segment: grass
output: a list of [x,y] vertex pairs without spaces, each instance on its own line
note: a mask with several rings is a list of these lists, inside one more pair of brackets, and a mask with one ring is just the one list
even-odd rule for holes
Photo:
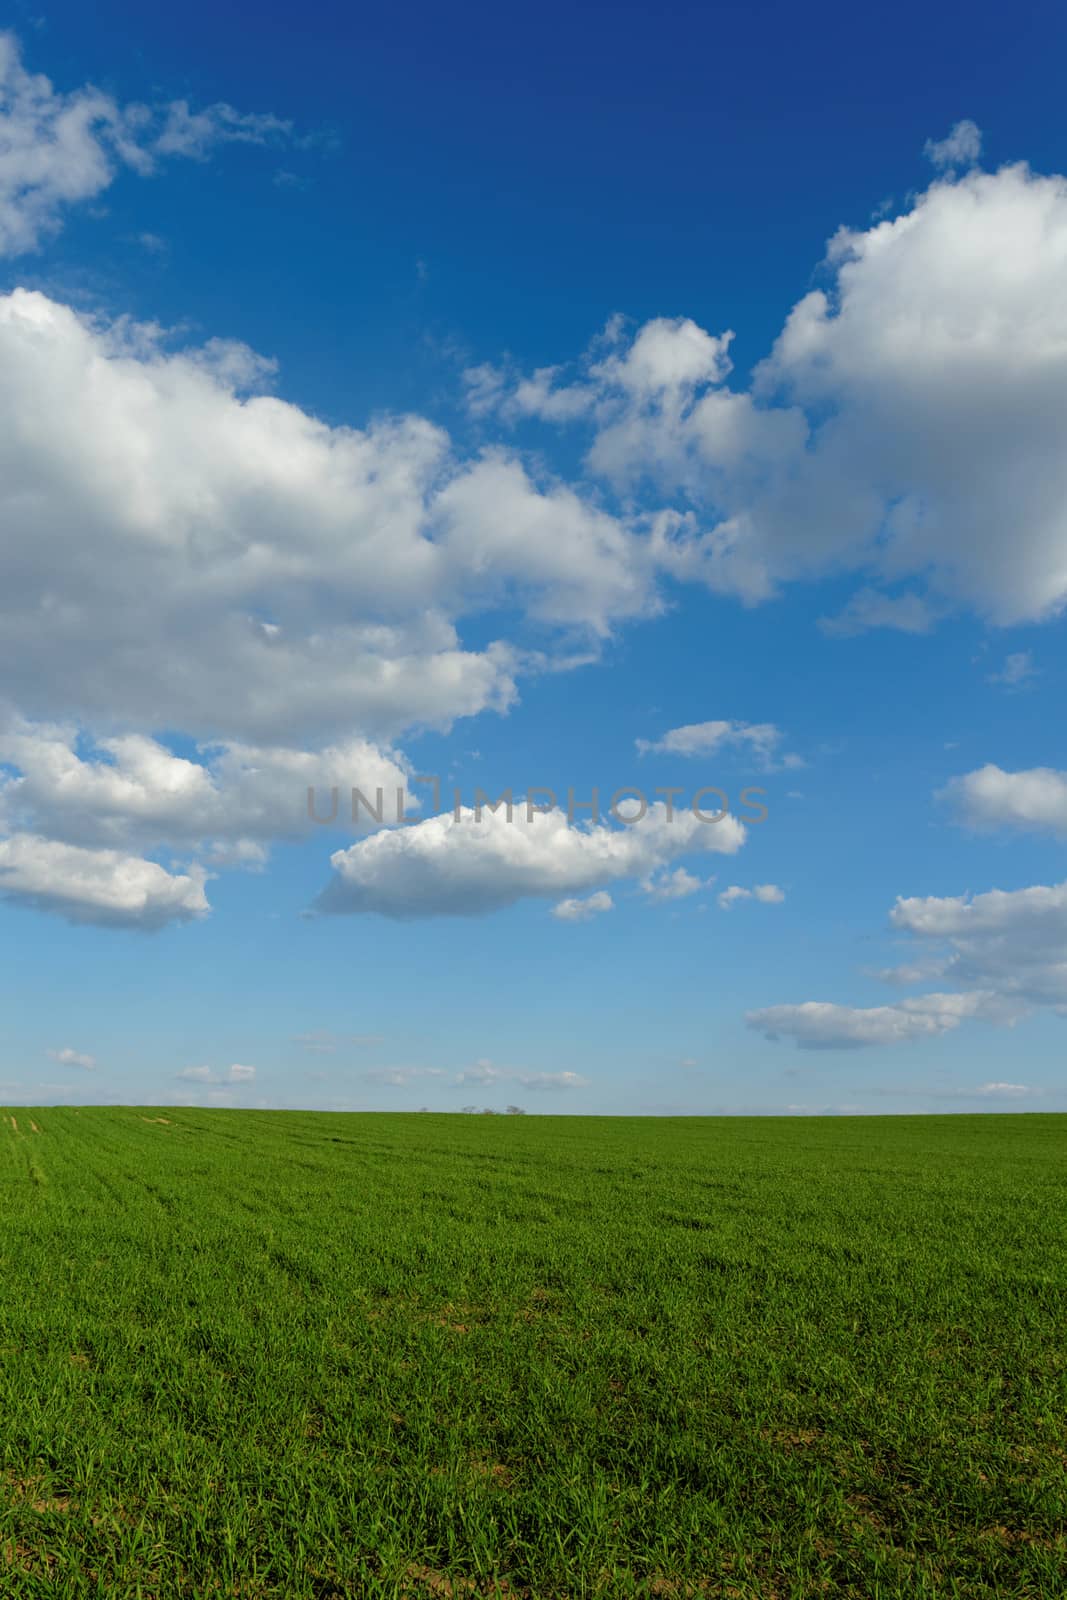
[[757,1599],[1064,1596],[1067,1570],[1067,1118],[1034,1115],[827,1120],[514,1118],[14,1107],[0,1121],[0,1594],[16,1600],[228,1596],[284,1600],[727,1596]]

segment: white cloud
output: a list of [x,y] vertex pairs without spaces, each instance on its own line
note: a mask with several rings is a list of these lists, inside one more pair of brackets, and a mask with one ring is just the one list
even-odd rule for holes
[[56,1050],[49,1050],[47,1053],[51,1059],[61,1065],[90,1071],[96,1068],[96,1058],[89,1054],[77,1051],[69,1047]]
[[272,116],[243,114],[222,103],[193,112],[184,100],[155,107],[134,103],[123,107],[111,96],[88,85],[67,94],[56,90],[47,77],[26,72],[17,39],[11,32],[0,32],[0,255],[17,255],[35,250],[45,238],[58,231],[65,209],[94,199],[110,186],[122,166],[144,176],[153,173],[160,157],[185,156],[204,160],[215,146],[228,142],[263,143],[288,136],[292,125]]
[[[313,835],[319,823],[312,820],[307,796],[311,790],[315,818],[327,819],[336,812],[338,827],[360,833],[376,825],[368,807],[391,823],[397,816],[397,790],[404,790],[404,807],[417,810],[419,797],[408,794],[408,768],[403,758],[356,738],[315,753],[233,744],[206,748],[198,761],[178,756],[154,739],[134,733],[88,741],[73,728],[0,719],[0,796],[0,892],[83,921],[146,926],[208,911],[204,888],[208,868],[262,870],[271,841]],[[198,858],[177,876],[134,852],[156,854],[166,845]],[[363,796],[353,821],[352,788]]]
[[154,930],[169,922],[196,919],[209,911],[204,889],[207,873],[196,865],[174,875],[156,863],[109,849],[89,850],[28,834],[15,834],[0,841],[0,897],[31,908],[54,912],[73,922]]
[[552,908],[552,915],[560,920],[572,922],[587,921],[600,914],[614,909],[614,902],[610,894],[605,891],[599,891],[583,899],[573,898],[565,899]]
[[656,740],[637,739],[634,744],[640,754],[657,753],[688,757],[705,757],[727,749],[739,749],[753,758],[762,770],[768,770],[777,765],[794,768],[803,764],[799,756],[788,754],[779,756],[778,750],[784,735],[774,724],[751,724],[720,720],[714,720],[696,724],[689,724],[672,729]]
[[379,740],[411,727],[447,728],[455,718],[513,704],[516,673],[592,660],[590,648],[523,654],[501,639],[467,650],[456,626],[470,612],[518,606],[539,623],[604,635],[619,619],[656,610],[655,563],[639,519],[631,528],[554,482],[535,482],[522,464],[497,452],[464,463],[442,431],[419,417],[380,419],[368,431],[327,426],[274,396],[237,392],[262,381],[266,363],[218,339],[199,350],[168,352],[160,330],[91,321],[35,292],[18,290],[0,299],[0,511],[11,536],[0,553],[0,669],[9,699],[33,722],[148,735],[163,725],[206,745],[313,750],[360,737]]
[[976,896],[898,898],[889,917],[892,928],[928,945],[933,958],[912,968],[890,969],[882,975],[889,981],[908,983],[937,975],[956,987],[956,992],[926,994],[885,1006],[858,1008],[815,1001],[764,1008],[747,1014],[748,1024],[769,1037],[790,1036],[803,1048],[839,1048],[900,1042],[942,1034],[970,1018],[1009,1027],[1035,1008],[1048,1007],[1067,1017],[1067,883],[1052,886],[1038,885],[1014,891],[995,890]]
[[375,835],[331,855],[334,877],[316,903],[326,913],[371,912],[397,918],[443,915],[475,915],[498,910],[526,897],[575,896],[623,879],[644,878],[680,855],[701,850],[734,854],[746,839],[744,826],[729,814],[717,822],[702,822],[689,811],[676,811],[670,820],[663,802],[650,806],[643,820],[619,828],[569,824],[562,810],[532,811],[517,800],[510,821],[505,810],[484,810],[479,821],[471,808],[461,808],[459,820],[450,812],[401,829]]
[[[406,727],[447,727],[458,717],[513,704],[516,673],[577,666],[596,651],[519,652],[502,639],[465,650],[455,624],[462,614],[499,605],[522,606],[540,623],[604,634],[616,619],[655,608],[654,575],[639,535],[558,484],[535,484],[522,465],[497,453],[463,464],[441,431],[418,417],[379,420],[368,432],[328,426],[257,389],[272,366],[231,341],[168,354],[160,329],[92,321],[34,292],[18,290],[0,299],[0,518],[9,534],[0,551],[0,669],[9,703],[0,713],[0,830],[8,833],[3,889],[57,910],[143,924],[206,910],[200,867],[172,879],[154,862],[121,867],[101,849],[131,858],[174,847],[213,867],[262,867],[270,841],[310,831],[301,796],[314,786],[327,805],[331,785],[384,791],[387,812],[409,768],[381,739]],[[67,894],[42,880],[44,845],[18,841],[19,834],[81,848],[80,866],[96,885]],[[137,913],[107,886],[116,872],[128,889],[132,874],[146,884],[146,904]],[[177,755],[152,735],[162,725],[194,742],[197,759]]]
[[645,322],[627,348],[623,348],[620,327],[608,330],[608,339],[619,346],[617,351],[606,356],[592,368],[593,379],[599,388],[609,391],[617,388],[640,402],[692,394],[698,386],[724,381],[731,368],[728,348],[734,334],[729,331],[720,336],[710,335],[689,318],[660,318]]
[[36,834],[80,845],[155,848],[163,844],[206,847],[211,861],[229,865],[262,865],[262,842],[312,833],[318,825],[309,814],[307,791],[312,788],[315,816],[332,814],[332,789],[337,788],[338,825],[363,829],[375,824],[361,800],[353,824],[351,791],[355,786],[377,813],[379,789],[384,820],[395,820],[397,789],[405,789],[405,807],[415,809],[419,798],[408,793],[410,767],[403,758],[357,737],[316,752],[235,744],[204,747],[199,762],[177,756],[155,739],[134,733],[88,741],[72,726],[32,724],[20,718],[0,719],[0,762],[13,770],[7,778],[0,770],[0,827],[32,829]]
[[721,909],[728,910],[738,901],[750,898],[750,891],[740,886],[732,885],[721,892],[718,897],[718,903]]
[[980,157],[982,141],[981,131],[971,119],[962,119],[955,124],[946,138],[940,141],[927,140],[924,153],[934,166],[942,170],[973,166]]
[[746,1013],[747,1025],[771,1039],[790,1036],[801,1049],[849,1049],[908,1042],[940,1035],[957,1027],[964,1018],[981,1013],[986,996],[950,994],[933,994],[894,1005],[860,1008],[811,1001],[793,1005],[778,1005]]
[[[464,373],[469,408],[478,417],[498,410],[507,421],[535,418],[563,424],[588,416],[607,422],[618,411],[654,404],[676,410],[690,400],[698,386],[721,382],[731,369],[727,351],[734,334],[710,335],[689,318],[655,318],[644,324],[626,346],[623,334],[623,319],[614,317],[588,351],[586,378],[575,384],[558,384],[562,368],[545,366],[526,378],[483,364]],[[608,453],[606,442],[598,441],[601,452]]]
[[963,822],[977,829],[1008,827],[1046,831],[1062,836],[1067,835],[1067,773],[1052,768],[1037,768],[1009,773],[992,763],[952,780],[937,794],[954,808]]
[[1067,1009],[1067,882],[1052,886],[1038,885],[1014,891],[993,890],[977,896],[910,898],[898,899],[889,919],[894,928],[948,949],[945,974],[962,988],[982,987],[999,995],[1004,1005],[1020,1011],[1037,1004]]
[[1037,1092],[1025,1085],[1006,1082],[988,1082],[975,1091],[982,1096],[1009,1098],[1022,1098]]
[[730,910],[737,902],[751,899],[764,904],[778,904],[784,901],[785,893],[779,886],[772,884],[754,885],[751,889],[735,885],[729,886],[718,895],[718,904],[723,910]]
[[645,880],[641,886],[644,892],[655,901],[669,901],[687,897],[714,883],[715,878],[702,879],[691,873],[685,867],[678,867],[672,871],[664,870]]
[[[829,574],[864,573],[865,586],[828,627],[842,633],[873,625],[921,632],[948,609],[972,609],[996,624],[1036,621],[1058,614],[1067,602],[1067,462],[1062,419],[1067,407],[1067,304],[1061,290],[1067,243],[1067,180],[1015,166],[939,178],[902,214],[862,230],[840,229],[827,248],[828,287],[812,290],[795,305],[749,390],[731,389],[724,334],[713,359],[693,363],[675,383],[622,385],[616,375],[634,361],[653,323],[628,342],[617,328],[610,362],[592,350],[573,377],[556,372],[544,394],[585,397],[569,409],[592,431],[587,469],[625,494],[647,486],[666,508],[651,532],[656,564],[675,576],[757,604],[788,582]],[[933,153],[960,163],[977,155],[976,135],[963,123]],[[498,408],[506,418],[518,407],[515,381],[501,377]]]
[[233,1085],[251,1082],[255,1078],[256,1070],[254,1066],[235,1064],[219,1072],[208,1066],[195,1066],[184,1069],[176,1075],[177,1079],[210,1085]]
[[571,488],[558,484],[535,485],[522,462],[493,450],[449,482],[437,495],[433,509],[451,569],[462,575],[464,604],[471,609],[481,596],[483,604],[496,600],[509,587],[518,590],[530,615],[539,621],[585,627],[606,636],[615,620],[643,614],[654,608],[653,588],[654,568],[648,547],[621,521],[583,500]]
[[[470,515],[497,486],[485,464],[459,468],[441,431],[418,417],[378,421],[369,432],[327,426],[270,395],[239,396],[219,351],[165,353],[156,335],[94,324],[35,292],[17,290],[0,300],[0,516],[9,535],[0,554],[0,666],[7,695],[27,716],[150,731],[163,725],[208,741],[312,748],[359,733],[369,739],[415,725],[446,727],[457,717],[512,704],[515,654],[502,640],[470,652],[461,645],[453,618],[464,608],[516,598],[524,583],[537,587],[526,550],[514,550],[517,572],[509,569],[507,530],[496,553],[486,526],[465,558],[459,502],[465,494]],[[582,582],[595,586],[600,568],[586,560],[580,507],[567,499],[569,543],[546,578],[572,621]],[[515,479],[510,509],[534,516],[552,502],[528,481]],[[597,593],[589,604],[599,623],[611,604]],[[631,547],[623,537],[616,556],[624,567]],[[606,519],[595,520],[588,539],[595,544]]]

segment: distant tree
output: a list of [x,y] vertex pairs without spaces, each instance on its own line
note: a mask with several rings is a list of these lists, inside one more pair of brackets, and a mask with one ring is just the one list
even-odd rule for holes
[[468,1114],[472,1114],[477,1111],[477,1107],[474,1105],[467,1105],[460,1108],[462,1113]]
[[513,1115],[522,1115],[526,1114],[525,1109],[517,1105],[509,1104],[506,1109],[506,1114]]
[[498,1114],[494,1108],[486,1107],[482,1111],[481,1115],[494,1115]]

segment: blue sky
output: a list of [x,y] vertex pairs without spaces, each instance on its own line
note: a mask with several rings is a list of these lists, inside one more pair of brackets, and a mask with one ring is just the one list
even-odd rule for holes
[[[0,938],[0,1098],[8,1103],[109,1102],[457,1109],[466,1104],[557,1113],[885,1112],[1067,1109],[1059,1066],[1067,1001],[1067,752],[1060,729],[1067,571],[1067,159],[1058,76],[1067,25],[1056,7],[954,17],[785,8],[416,8],[374,16],[323,5],[158,13],[12,6],[0,50]],[[308,785],[324,806],[332,785],[410,796],[403,827],[308,821]],[[609,815],[612,794],[637,786],[651,809],[631,826]],[[691,797],[711,785],[728,796],[720,824],[693,816]],[[515,814],[468,815],[478,789],[516,797]],[[761,789],[766,820],[745,822],[744,788]],[[554,791],[556,807],[528,813],[531,786]],[[566,811],[598,790],[601,816]]]

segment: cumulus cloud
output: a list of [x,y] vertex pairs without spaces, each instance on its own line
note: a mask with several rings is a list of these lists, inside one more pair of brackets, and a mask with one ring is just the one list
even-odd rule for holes
[[670,871],[664,870],[643,881],[641,888],[654,901],[670,901],[688,897],[715,882],[714,877],[701,879],[682,866]]
[[[457,717],[508,709],[516,698],[516,675],[588,662],[591,650],[521,651],[502,639],[465,649],[457,623],[472,611],[519,606],[539,623],[597,638],[621,618],[657,608],[653,567],[640,533],[498,452],[463,462],[443,432],[419,417],[381,419],[368,430],[328,426],[260,390],[273,365],[229,340],[172,352],[160,329],[88,319],[34,291],[0,296],[0,514],[7,536],[0,547],[0,667],[8,708],[0,708],[0,831],[8,834],[2,891],[81,916],[88,903],[100,920],[137,920],[127,905],[132,873],[146,884],[142,922],[204,911],[203,882],[191,869],[173,880],[157,863],[121,868],[107,854],[77,858],[97,886],[67,895],[43,880],[42,850],[16,836],[133,856],[167,847],[196,852],[209,867],[262,867],[270,841],[309,831],[300,798],[309,787],[358,786],[371,802],[381,787],[388,807],[409,769],[383,741],[408,728],[448,728]],[[154,736],[159,727],[177,730],[197,753],[179,755]],[[117,871],[125,887],[116,896],[106,885]]]
[[[262,842],[308,834],[333,811],[332,791],[336,788],[338,825],[367,828],[381,805],[382,817],[395,819],[397,790],[405,791],[405,808],[417,807],[417,797],[407,795],[410,769],[404,758],[357,737],[315,752],[235,744],[204,747],[199,761],[177,756],[156,739],[134,733],[88,741],[75,727],[33,723],[14,717],[0,721],[0,774],[0,825],[13,829],[29,825],[39,835],[85,846],[205,845],[216,861],[232,865],[262,865]],[[365,798],[357,802],[353,819],[352,788]]]
[[180,873],[171,873],[155,862],[109,849],[89,850],[29,834],[14,834],[0,840],[0,897],[34,909],[55,912],[70,922],[155,930],[170,922],[186,921],[203,916],[209,909],[204,889],[207,872],[195,865]]
[[316,903],[323,913],[374,913],[396,918],[481,914],[498,910],[527,897],[573,897],[623,879],[644,879],[679,856],[696,851],[734,854],[745,841],[745,827],[729,814],[714,822],[701,822],[691,811],[676,811],[671,818],[663,802],[650,806],[642,820],[620,827],[572,824],[558,807],[539,812],[519,800],[509,820],[506,810],[483,810],[479,820],[471,808],[436,816],[402,829],[376,834],[330,856],[334,875]]
[[160,331],[92,321],[36,292],[17,290],[0,299],[0,515],[11,535],[0,555],[0,666],[9,698],[33,719],[184,730],[199,740],[312,747],[353,734],[379,739],[413,727],[447,728],[455,718],[509,708],[516,696],[515,672],[553,665],[553,652],[524,655],[502,639],[464,649],[457,624],[470,613],[517,607],[543,625],[604,636],[617,621],[657,609],[655,558],[641,519],[614,518],[564,484],[535,478],[521,462],[498,451],[463,461],[443,431],[418,416],[379,419],[367,430],[329,426],[269,394],[237,392],[262,377],[261,363],[213,340],[202,350],[168,350]]
[[574,922],[587,921],[598,915],[614,909],[614,902],[610,894],[605,891],[599,891],[585,898],[573,898],[565,899],[553,907],[552,915],[562,921]]
[[[333,816],[337,827],[357,832],[397,819],[399,793],[405,809],[418,809],[418,798],[407,793],[408,767],[403,758],[357,737],[316,752],[235,744],[206,747],[198,760],[180,757],[152,737],[131,733],[91,740],[69,725],[34,724],[13,716],[0,719],[0,837],[0,893],[83,920],[146,927],[208,910],[203,888],[210,869],[263,870],[272,841],[305,837]],[[196,858],[177,876],[134,852],[154,855],[167,846]]]
[[50,1050],[47,1053],[51,1059],[61,1065],[90,1071],[96,1068],[96,1058],[90,1054],[79,1052],[69,1047],[65,1047],[60,1049]]
[[893,928],[948,950],[944,973],[961,988],[984,987],[1000,996],[1004,1005],[1022,1011],[1031,1006],[1049,1005],[1067,1012],[1067,883],[1049,886],[1037,885],[1014,891],[993,890],[976,896],[907,898],[898,899],[889,919]]
[[520,595],[529,614],[540,622],[584,627],[605,636],[614,622],[654,609],[654,567],[647,544],[623,521],[599,509],[564,484],[535,485],[524,464],[496,449],[487,453],[444,486],[434,500],[433,515],[448,558],[442,581],[461,579],[464,607],[494,601],[509,588]]
[[654,318],[642,326],[628,344],[624,335],[624,319],[615,316],[592,345],[585,361],[586,375],[578,382],[560,383],[561,367],[544,367],[525,378],[484,363],[464,373],[469,407],[479,417],[496,410],[508,421],[531,418],[560,423],[588,416],[607,421],[621,407],[639,407],[656,403],[679,407],[700,385],[722,382],[731,368],[727,350],[734,334],[710,335],[689,318]]
[[1037,768],[1009,773],[992,763],[953,779],[938,793],[938,797],[952,806],[961,820],[973,828],[987,830],[1005,827],[1049,832],[1061,836],[1067,835],[1067,773],[1052,768]]
[[938,976],[957,990],[922,995],[889,1005],[861,1008],[814,1001],[763,1008],[747,1014],[747,1024],[771,1038],[792,1037],[803,1049],[843,1048],[904,1042],[945,1033],[969,1018],[1009,1027],[1036,1008],[1048,1007],[1067,1017],[1067,883],[1052,886],[1038,885],[1014,891],[993,890],[976,896],[898,898],[889,917],[891,928],[923,944],[932,954],[912,967],[889,969],[882,975],[887,981],[909,983]]
[[[1062,263],[1067,245],[1067,181],[1019,166],[940,177],[900,215],[859,231],[842,227],[829,243],[825,265],[829,283],[798,300],[748,390],[729,386],[728,338],[650,323],[631,338],[616,325],[612,357],[595,348],[572,374],[556,371],[527,388],[505,373],[496,384],[496,410],[506,418],[525,411],[591,432],[586,469],[622,491],[650,488],[665,507],[652,539],[661,569],[756,604],[790,581],[829,574],[864,573],[865,585],[828,628],[845,634],[872,625],[922,632],[949,609],[969,608],[999,625],[1056,616],[1067,602],[1067,463],[1062,420],[1067,404],[1067,310],[1062,293]],[[961,166],[978,156],[976,131],[962,123],[932,151],[936,161]],[[647,337],[678,357],[627,385],[617,375],[637,366]]]
[[47,77],[26,71],[17,39],[11,32],[0,32],[0,256],[31,252],[60,227],[65,209],[94,199],[110,186],[121,167],[147,177],[163,158],[182,156],[203,160],[220,144],[231,142],[263,144],[289,136],[292,125],[272,115],[243,114],[224,102],[195,111],[183,99],[154,107],[136,103],[123,106],[111,96],[88,85],[67,93],[55,89]]
[[[95,324],[35,292],[17,290],[0,300],[0,513],[9,536],[0,552],[0,664],[8,697],[30,717],[183,729],[204,740],[314,747],[358,730],[366,738],[413,725],[445,727],[456,717],[509,706],[514,697],[514,653],[500,640],[468,652],[460,643],[453,617],[474,601],[466,591],[463,558],[436,513],[434,486],[443,471],[453,498],[462,491],[444,433],[418,417],[380,421],[368,432],[327,426],[272,396],[235,394],[232,370],[189,352],[166,353],[155,338],[135,339],[128,328]],[[483,595],[509,589],[506,558],[493,565],[486,536],[472,554]],[[582,529],[576,522],[558,569],[583,559]],[[488,496],[495,490],[476,462],[467,472]],[[540,492],[528,482],[530,502],[542,504]]]

